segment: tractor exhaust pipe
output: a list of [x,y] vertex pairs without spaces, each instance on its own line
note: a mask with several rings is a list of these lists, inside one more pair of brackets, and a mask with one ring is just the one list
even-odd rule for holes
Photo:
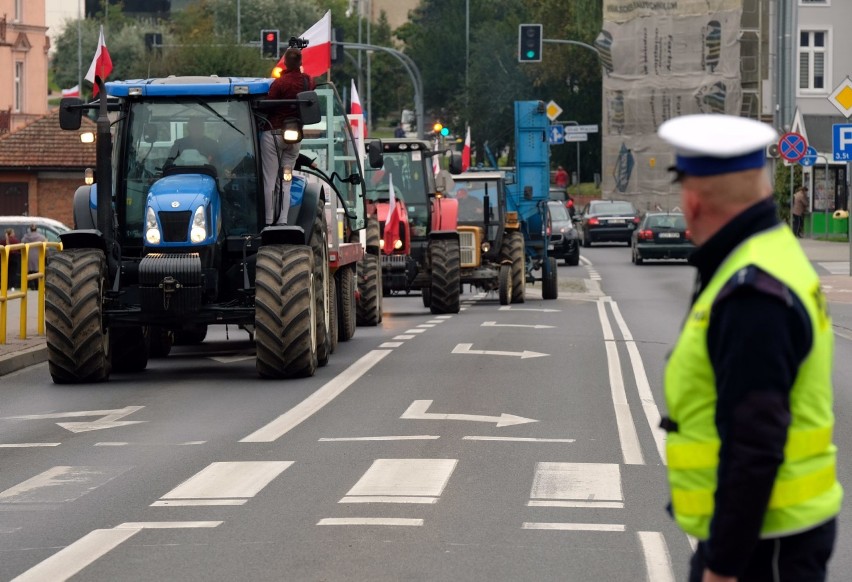
[[104,81],[97,75],[95,79],[99,90],[99,112],[97,120],[96,165],[98,181],[97,194],[97,227],[100,231],[106,245],[106,256],[111,281],[116,274],[118,267],[117,261],[113,252],[115,241],[112,201],[112,145],[107,104],[107,92]]

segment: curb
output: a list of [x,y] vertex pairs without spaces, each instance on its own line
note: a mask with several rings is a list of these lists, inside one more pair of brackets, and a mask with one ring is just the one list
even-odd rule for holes
[[17,351],[0,356],[0,377],[20,370],[24,368],[45,362],[48,354],[46,343],[42,343],[33,346],[27,347]]

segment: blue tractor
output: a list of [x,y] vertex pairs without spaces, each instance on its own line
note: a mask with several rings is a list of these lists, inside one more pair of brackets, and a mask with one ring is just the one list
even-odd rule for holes
[[[547,131],[549,123],[544,103],[539,101],[517,101],[515,105],[515,153],[516,159],[514,175],[507,175],[506,218],[507,223],[519,222],[525,257],[525,278],[527,282],[542,281],[542,295],[544,299],[556,299],[558,295],[557,259],[548,252],[552,250],[550,218],[548,206],[549,194],[549,146]],[[521,242],[512,238],[521,236],[510,233],[503,246],[511,250]],[[523,292],[523,281],[516,272],[514,277],[513,293]],[[537,269],[541,271],[541,276],[537,278],[534,273]]]
[[[170,77],[168,78],[99,83],[101,99],[92,103],[63,98],[60,108],[60,126],[67,130],[78,130],[84,110],[98,110],[96,184],[78,188],[74,198],[75,229],[62,236],[63,250],[47,265],[45,308],[49,371],[55,383],[107,381],[111,372],[136,372],[146,368],[149,356],[168,354],[172,341],[201,342],[210,324],[231,324],[247,331],[256,344],[258,374],[270,378],[309,376],[326,363],[338,340],[352,336],[356,295],[356,264],[364,255],[357,231],[364,229],[366,208],[360,160],[339,98],[330,84],[300,94],[297,100],[268,100],[269,78]],[[303,149],[321,168],[301,175],[279,167],[279,180],[292,180],[287,226],[266,226],[260,135],[270,109],[284,105],[298,111],[293,119],[294,141],[310,135]],[[370,159],[381,166],[380,145]]]

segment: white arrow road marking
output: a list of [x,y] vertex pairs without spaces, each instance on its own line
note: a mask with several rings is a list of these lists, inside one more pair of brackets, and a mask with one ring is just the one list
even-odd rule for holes
[[549,313],[562,312],[558,309],[540,308],[519,308],[508,306],[501,306],[498,311],[515,311],[522,312],[520,311],[529,312],[542,312]]
[[56,466],[1,492],[0,493],[0,504],[39,503],[61,503],[73,501],[107,483],[127,471],[131,467],[60,466]]
[[88,422],[75,422],[57,423],[57,425],[70,431],[76,433],[118,427],[142,423],[148,421],[119,421],[119,419],[141,410],[145,406],[128,406],[122,409],[67,412],[7,417],[5,419],[24,420],[55,419],[60,418],[87,417],[102,416],[99,420]]
[[40,582],[46,580],[58,582],[67,580],[104,555],[128,539],[145,529],[186,528],[214,528],[223,523],[222,521],[211,521],[207,522],[131,522],[122,524],[112,529],[96,529],[15,578],[12,582]]
[[517,352],[484,350],[472,350],[471,348],[473,344],[468,343],[458,344],[451,353],[456,354],[492,355],[503,356],[520,357],[521,359],[525,359],[549,356],[550,354],[541,353],[530,351]]
[[437,420],[458,420],[479,422],[496,423],[496,428],[529,423],[538,422],[538,420],[502,413],[499,417],[478,415],[462,414],[452,414],[432,413],[426,412],[434,401],[430,400],[415,400],[409,408],[401,415],[400,419]]
[[534,325],[516,324],[499,324],[493,321],[482,322],[481,327],[512,327],[521,328],[544,329],[553,329],[555,326],[539,324]]

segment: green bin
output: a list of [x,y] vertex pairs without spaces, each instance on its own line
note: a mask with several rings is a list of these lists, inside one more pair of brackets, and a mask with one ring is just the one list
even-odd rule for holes
[[837,234],[844,235],[848,233],[848,228],[849,218],[831,218],[831,234]]

